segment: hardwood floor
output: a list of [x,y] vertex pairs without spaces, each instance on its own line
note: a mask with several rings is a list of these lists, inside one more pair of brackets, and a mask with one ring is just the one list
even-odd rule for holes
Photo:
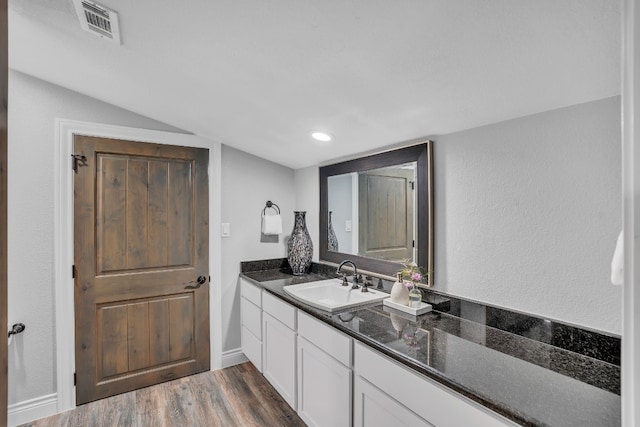
[[91,427],[115,426],[122,427],[162,427],[257,426],[261,427],[276,426],[288,427],[293,426],[305,426],[305,424],[250,362],[217,371],[198,374],[158,385],[141,389],[79,406],[74,410],[22,425],[25,427],[60,427],[64,426]]

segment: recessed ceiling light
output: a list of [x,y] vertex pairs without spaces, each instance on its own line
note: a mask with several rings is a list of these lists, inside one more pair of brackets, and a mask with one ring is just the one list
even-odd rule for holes
[[311,135],[315,140],[323,142],[328,142],[332,140],[333,136],[327,133],[321,132],[313,132]]

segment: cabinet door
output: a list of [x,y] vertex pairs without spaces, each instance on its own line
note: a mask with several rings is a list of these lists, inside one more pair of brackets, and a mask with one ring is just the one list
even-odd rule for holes
[[291,407],[296,411],[296,333],[267,313],[263,311],[263,361],[263,374],[267,379]]
[[259,372],[262,372],[262,310],[252,302],[243,296],[241,299],[241,340],[242,350],[245,355],[254,365]]
[[299,335],[298,340],[298,414],[307,425],[318,427],[349,427],[351,423],[351,370]]
[[389,396],[359,376],[355,376],[354,383],[354,427],[387,427],[391,426],[398,427],[404,426],[411,427],[434,427],[429,423]]
[[242,350],[244,354],[249,360],[256,368],[259,372],[263,372],[262,365],[262,342],[255,337],[245,326],[241,326],[241,332]]

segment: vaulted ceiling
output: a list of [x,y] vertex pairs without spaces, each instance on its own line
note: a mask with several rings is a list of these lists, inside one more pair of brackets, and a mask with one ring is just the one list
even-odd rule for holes
[[[10,67],[67,88],[293,168],[308,166],[331,159],[423,137],[437,135],[620,94],[621,2],[612,0],[341,0],[98,0],[100,4],[119,12],[122,45],[114,44],[81,30],[72,0],[10,0]],[[325,144],[311,140],[310,132],[321,129],[335,135],[334,141]]]

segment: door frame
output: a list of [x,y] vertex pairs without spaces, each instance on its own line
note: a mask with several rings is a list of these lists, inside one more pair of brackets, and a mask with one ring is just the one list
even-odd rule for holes
[[75,408],[76,394],[73,377],[75,371],[74,294],[74,282],[71,271],[74,260],[73,187],[73,171],[71,167],[71,159],[74,134],[117,139],[209,149],[209,268],[211,276],[209,298],[209,303],[211,371],[222,367],[221,258],[220,226],[221,216],[221,143],[190,134],[183,134],[63,119],[55,119],[55,184],[54,207],[54,270],[56,353],[57,411],[61,412]]
[[640,363],[637,358],[640,352],[640,328],[637,324],[640,320],[640,76],[640,44],[637,39],[640,32],[640,0],[624,0],[622,14],[623,23],[622,38],[623,42],[622,63],[622,161],[624,256],[624,277],[622,309],[623,313],[622,342],[622,426],[634,426],[640,419]]

